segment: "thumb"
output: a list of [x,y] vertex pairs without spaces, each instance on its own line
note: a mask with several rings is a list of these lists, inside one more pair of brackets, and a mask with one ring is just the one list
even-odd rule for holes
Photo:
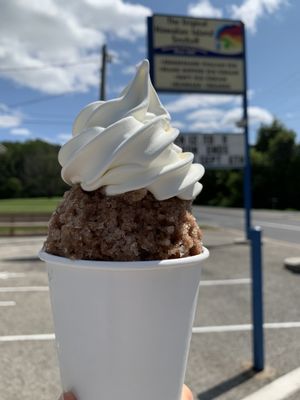
[[182,397],[181,400],[193,400],[193,395],[190,389],[185,385],[183,385],[182,393]]

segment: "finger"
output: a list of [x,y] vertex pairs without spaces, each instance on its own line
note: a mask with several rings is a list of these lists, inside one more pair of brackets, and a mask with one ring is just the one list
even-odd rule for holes
[[64,395],[64,400],[76,400],[75,396],[70,392],[66,393]]
[[76,400],[75,396],[70,392],[66,393],[65,393],[60,396],[59,400]]
[[[183,385],[182,396],[182,400],[193,400],[193,396],[191,390],[185,385]],[[69,392],[70,393],[66,393],[59,398],[59,400],[76,400],[76,399],[73,394]]]
[[193,400],[193,395],[190,389],[185,385],[183,385],[182,393],[182,397],[181,400]]

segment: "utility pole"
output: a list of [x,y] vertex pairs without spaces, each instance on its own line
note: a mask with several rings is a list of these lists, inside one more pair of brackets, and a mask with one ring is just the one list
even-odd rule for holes
[[106,66],[107,62],[111,62],[112,61],[112,57],[107,51],[107,47],[105,43],[102,47],[101,58],[102,62],[101,60],[100,79],[100,90],[99,97],[101,98],[99,99],[104,101],[106,98]]

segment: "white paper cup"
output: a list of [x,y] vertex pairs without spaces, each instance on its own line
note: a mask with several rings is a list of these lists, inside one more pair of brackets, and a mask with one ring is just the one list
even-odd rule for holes
[[180,400],[184,378],[201,274],[201,262],[207,258],[210,253],[205,248],[202,254],[186,258],[157,261],[122,262],[71,260],[41,252],[39,257],[47,263],[50,291],[62,385],[64,391],[72,391],[79,400]]

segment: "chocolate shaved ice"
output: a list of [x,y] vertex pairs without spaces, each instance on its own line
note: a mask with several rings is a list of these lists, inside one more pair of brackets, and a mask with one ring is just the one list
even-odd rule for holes
[[80,186],[76,185],[66,192],[62,202],[52,216],[49,223],[48,237],[44,245],[44,252],[72,259],[121,261],[158,260],[179,258],[196,255],[202,253],[201,231],[191,211],[191,201],[182,200],[176,197],[161,201],[156,200],[152,194],[145,189],[137,190],[114,196],[106,196],[102,188],[89,192],[83,191]]

